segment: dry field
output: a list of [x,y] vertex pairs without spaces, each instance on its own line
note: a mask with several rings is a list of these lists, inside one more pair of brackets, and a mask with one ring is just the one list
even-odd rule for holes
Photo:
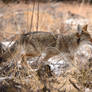
[[[42,3],[40,4],[39,19],[39,25],[38,30],[42,31],[57,32],[58,30],[63,31],[65,30],[61,28],[65,25],[63,25],[63,21],[66,20],[67,16],[68,11],[69,12],[79,15],[88,19],[90,26],[92,22],[92,7],[91,5],[87,5],[72,3],[74,4],[62,3],[48,3],[44,4]],[[34,13],[32,29],[30,28],[31,24],[32,12],[33,8],[33,4],[27,4],[29,5],[21,3],[19,4],[10,4],[6,5],[4,4],[0,4],[0,17],[1,15],[0,21],[1,21],[0,23],[1,27],[0,31],[1,29],[1,34],[3,34],[4,38],[8,36],[9,36],[10,38],[11,34],[16,34],[17,32],[17,34],[21,32],[33,31],[37,30],[37,4],[35,5],[35,9]]]
[[[37,67],[37,66],[33,61],[30,66],[20,62],[18,58],[14,57],[14,61],[5,63],[2,65],[0,65],[0,92],[92,92],[92,46],[86,45],[85,46],[81,46],[78,50],[80,52],[76,52],[74,60],[78,61],[78,66],[77,64],[71,65],[67,63],[67,65],[62,66],[62,62],[60,62],[65,60],[68,61],[68,59],[66,59],[65,55],[57,56],[49,60],[51,67],[52,65],[52,69],[48,66],[44,65],[44,66]],[[71,18],[71,16],[67,14],[73,14],[74,16],[78,16],[88,20],[89,31],[91,34],[92,12],[92,6],[87,4],[83,4],[71,3],[73,4],[65,3],[60,3],[62,2],[57,3],[53,2],[55,3],[40,3],[39,16],[38,30],[41,31],[57,33],[66,34],[66,33],[70,34],[75,31],[72,29],[66,30],[65,28],[66,26],[65,21],[69,18]],[[35,9],[33,17],[33,22],[32,20],[32,16],[33,12],[32,13],[33,7],[33,3],[29,4],[19,3],[21,4],[11,4],[5,5],[7,4],[0,3],[0,41],[3,41],[10,40],[8,41],[15,40],[16,36],[14,35],[18,35],[21,33],[26,33],[30,31],[37,31],[37,6],[36,4]],[[89,60],[90,62],[87,63],[85,68],[85,64],[83,62],[82,67],[80,61],[82,62],[83,60],[85,61]],[[37,62],[38,58],[36,60],[34,59],[30,60]],[[57,60],[60,56],[61,61]],[[70,67],[66,68],[65,67],[69,66]],[[31,26],[31,20],[32,24]],[[55,71],[53,70],[56,69]]]

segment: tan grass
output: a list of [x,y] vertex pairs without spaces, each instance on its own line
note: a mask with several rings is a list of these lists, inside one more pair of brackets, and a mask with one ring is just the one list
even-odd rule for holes
[[[21,89],[22,91],[20,92],[28,92],[27,89],[33,90],[33,92],[37,92],[39,86],[39,89],[42,89],[44,86],[42,82],[38,79],[37,72],[33,72],[31,71],[30,73],[28,66],[21,64],[22,65],[22,69],[18,70],[20,69],[16,66],[16,63],[14,63],[14,66],[9,68],[9,70],[5,69],[8,71],[3,71],[3,73],[1,73],[1,76],[10,76],[8,75],[12,74],[12,80],[10,80],[10,85],[9,85],[8,81],[9,80],[5,80],[3,81],[3,85],[4,85],[8,84],[8,86],[12,86],[11,85],[11,81],[13,83],[17,83],[21,85],[22,85],[23,88]],[[52,79],[56,80],[54,84],[52,81],[49,81],[50,85],[50,88],[54,87],[53,88],[51,92],[60,92],[56,90],[56,88],[61,90],[65,90],[66,88],[66,92],[77,92],[79,91],[75,88],[74,87],[69,81],[70,78],[74,83],[75,84],[80,84],[82,88],[85,87],[85,81],[92,81],[91,75],[90,73],[90,69],[88,68],[87,67],[86,71],[84,67],[83,69],[78,71],[78,69],[76,68],[71,68],[73,69],[69,70],[65,77],[59,76],[61,77],[57,77],[51,76],[53,77]],[[88,5],[81,5],[75,4],[77,5],[71,4],[73,5],[69,4],[60,3],[58,7],[57,9],[56,7],[56,12],[54,13],[62,12],[66,13],[67,11],[71,11],[73,13],[81,15],[89,19],[92,24],[92,16],[91,9],[92,11],[92,6]],[[62,17],[61,19],[59,18],[55,18],[50,14],[46,12],[40,12],[39,26],[39,30],[45,31],[49,31],[49,30],[52,26],[53,28],[54,26],[56,31],[58,28],[58,23],[62,21]],[[27,5],[21,3],[21,4],[16,5],[12,4],[9,4],[8,10],[12,10],[11,9],[15,10],[28,8],[32,8],[32,7],[30,4],[29,7]],[[7,24],[9,25],[5,28],[4,32],[6,32],[5,36],[9,37],[8,36],[7,33],[9,33],[9,35],[15,34],[17,32],[12,28],[11,24]],[[30,27],[30,23],[32,12],[24,12],[26,23],[28,23],[28,30]],[[37,11],[35,11],[34,19],[33,22],[33,26],[32,30],[36,31],[36,24],[37,18],[36,18],[37,16],[36,15]],[[13,14],[8,16],[7,11],[5,17],[6,19],[12,16],[16,16],[14,15]],[[8,92],[11,92],[10,87],[9,87]],[[29,75],[33,76],[30,78],[28,78]],[[16,73],[20,73],[17,76],[16,75],[15,77]],[[43,5],[45,4],[41,4],[42,5],[41,7],[45,6]],[[27,22],[27,16],[29,20]],[[48,6],[50,5],[52,4],[48,4]],[[32,70],[31,68],[30,66],[30,70]],[[79,81],[80,76],[81,78]],[[51,31],[53,30],[50,30],[50,32]],[[72,79],[73,76],[73,81]],[[20,7],[21,5],[21,9]],[[19,31],[21,31],[20,29]],[[2,72],[1,70],[0,72]],[[8,12],[9,14],[9,11]]]

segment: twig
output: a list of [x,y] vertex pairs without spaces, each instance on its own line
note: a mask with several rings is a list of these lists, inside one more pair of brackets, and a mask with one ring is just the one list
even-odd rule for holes
[[32,28],[33,20],[34,14],[35,4],[35,0],[34,1],[33,8],[32,12],[31,23],[29,31],[31,32]]
[[69,80],[69,81],[73,86],[75,88],[79,91],[81,91],[74,82],[70,79]]
[[37,10],[38,8],[37,13],[37,20],[36,31],[38,31],[39,23],[39,0],[38,1],[38,5]]

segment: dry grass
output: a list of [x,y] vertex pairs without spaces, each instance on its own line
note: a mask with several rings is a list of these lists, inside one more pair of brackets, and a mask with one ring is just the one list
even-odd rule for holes
[[[11,76],[11,79],[8,78],[8,79],[2,81],[1,83],[0,90],[2,89],[6,91],[7,88],[7,92],[18,92],[18,90],[21,92],[29,92],[27,91],[33,92],[37,92],[38,89],[38,92],[47,92],[43,90],[51,90],[51,92],[76,92],[83,91],[84,89],[85,87],[92,88],[92,85],[88,85],[91,80],[92,83],[92,68],[89,67],[89,65],[80,70],[75,68],[70,68],[72,69],[68,71],[62,76],[58,76],[60,77],[55,76],[50,70],[50,69],[46,71],[47,70],[43,69],[46,66],[42,67],[44,66],[39,67],[38,71],[33,71],[33,69],[22,63],[20,63],[21,67],[17,66],[18,62],[17,61],[16,63],[17,59],[15,59],[15,62],[5,64],[4,66],[3,64],[3,68],[4,69],[0,70],[0,76],[4,77],[8,76],[7,77]],[[88,5],[68,4],[60,3],[54,4],[56,3],[49,3],[45,4],[40,4],[41,11],[40,12],[39,26],[39,30],[55,32],[55,30],[57,31],[59,30],[56,30],[61,28],[61,34],[64,29],[62,30],[63,27],[61,27],[63,19],[62,17],[56,17],[55,19],[55,15],[57,16],[63,12],[64,13],[70,11],[73,13],[78,14],[87,18],[91,21],[89,22],[92,23],[92,14],[91,9],[92,11],[92,6]],[[14,13],[8,13],[13,10],[15,11],[19,9],[21,10],[29,8],[32,8],[32,4],[29,5],[29,6],[22,3],[20,4],[9,4],[8,6],[2,5],[0,5],[0,7],[6,7],[7,12],[4,12],[4,19],[6,20],[12,17],[15,18],[15,22],[16,20],[16,14]],[[16,34],[16,29],[14,29],[12,24],[10,23],[8,23],[8,24],[3,31],[5,35],[3,36],[5,37],[9,37],[14,34]],[[24,25],[27,29],[29,32],[30,28],[30,22],[32,14],[32,11],[28,12],[27,11],[23,13],[24,15],[24,20],[26,25]],[[37,15],[37,9],[34,14],[33,25],[32,30],[36,31]],[[21,32],[22,31],[24,27],[22,27],[18,29],[17,32]],[[50,7],[54,5],[55,6],[56,4],[56,8],[54,10]],[[80,90],[80,88],[83,89],[83,90]],[[53,14],[54,12],[55,14],[54,16]],[[49,74],[51,75],[49,78]],[[46,10],[46,12],[43,11]],[[10,65],[10,66],[7,65],[11,64]],[[4,86],[5,88],[2,87]],[[42,70],[46,70],[44,71]],[[44,73],[44,77],[43,75]],[[46,84],[48,85],[45,85]]]
[[[63,16],[61,15],[64,14],[64,16],[66,16],[67,12],[69,11],[75,14],[79,14],[80,16],[84,16],[86,18],[90,21],[91,24],[92,22],[92,7],[91,5],[73,4],[72,5],[67,3],[66,4],[64,3],[45,3],[47,4],[40,3],[40,7],[39,20],[39,26],[38,30],[44,31],[57,32],[61,29],[61,33],[63,31],[62,24],[66,17],[61,17]],[[32,10],[33,5],[32,3],[28,5],[21,3],[19,4],[7,4],[9,5],[0,4],[1,10],[4,9],[1,7],[3,7],[6,9],[3,13],[4,16],[2,17],[5,19],[3,19],[7,24],[4,25],[4,28],[2,34],[3,32],[4,37],[9,37],[14,34],[19,33],[25,30],[27,33],[27,30],[30,31],[31,20],[32,14]],[[13,11],[18,11],[16,10],[21,10],[18,12],[22,12],[23,15],[20,15],[24,17],[22,18],[21,18],[24,24],[21,25],[23,26],[19,26],[19,24],[15,25],[10,22],[12,21],[7,22],[6,20],[11,20],[12,17],[13,19],[13,21],[17,23],[20,21],[18,20],[16,20],[18,13],[17,14]],[[37,22],[37,7],[36,5],[35,9],[33,21],[33,23],[32,32],[34,29],[34,31],[36,30]],[[29,11],[28,8],[32,9]]]

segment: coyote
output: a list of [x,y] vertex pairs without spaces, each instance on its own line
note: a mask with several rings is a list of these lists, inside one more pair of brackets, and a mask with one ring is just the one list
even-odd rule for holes
[[21,34],[21,35],[15,42],[10,48],[9,46],[9,50],[8,50],[2,55],[0,63],[9,60],[7,59],[12,59],[14,55],[15,56],[19,54],[23,56],[30,57],[40,56],[43,53],[45,53],[45,57],[44,57],[43,61],[47,61],[50,57],[57,55],[61,53],[66,53],[73,54],[73,52],[77,49],[81,42],[92,42],[91,36],[90,35],[87,31],[87,25],[85,25],[85,26],[81,28],[82,27],[78,26],[78,32],[73,33],[69,35],[55,34],[48,32],[43,32],[39,31],[35,32],[30,32],[25,34]]

